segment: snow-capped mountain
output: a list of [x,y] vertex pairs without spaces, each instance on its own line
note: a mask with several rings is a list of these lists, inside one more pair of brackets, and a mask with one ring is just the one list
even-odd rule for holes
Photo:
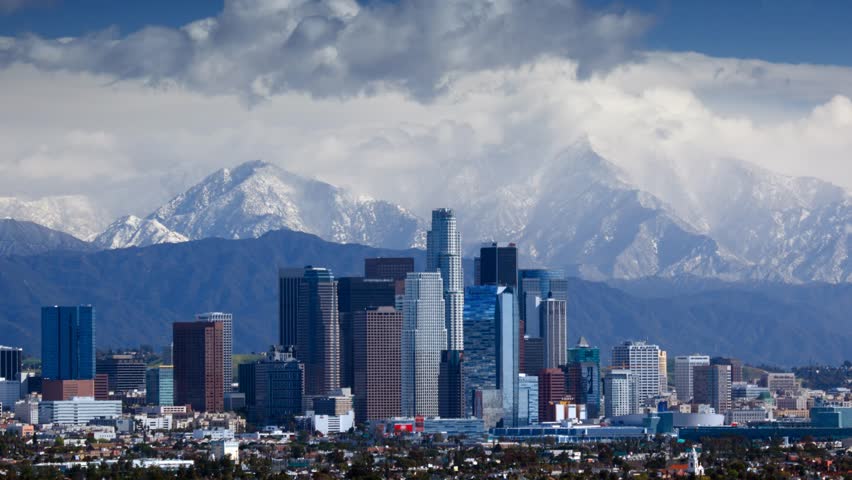
[[[666,204],[654,196],[636,189],[623,181],[624,173],[584,145],[580,145],[557,156],[523,182],[507,188],[526,201],[507,204],[485,198],[483,204],[476,198],[469,199],[472,211],[509,209],[503,216],[525,219],[520,229],[510,224],[495,222],[487,216],[472,217],[460,222],[465,238],[518,240],[520,248],[533,263],[554,267],[565,267],[587,278],[600,279],[613,278],[630,279],[651,276],[674,276],[684,274],[729,279],[740,278],[748,268],[746,263],[720,248],[712,238],[702,234],[677,217]],[[501,230],[500,225],[510,225],[514,231]]]
[[66,233],[58,231],[27,221],[22,221],[11,219],[0,219],[0,255],[33,255],[51,251],[87,251],[94,250],[93,246]]
[[[795,283],[813,281],[852,282],[849,240],[852,222],[849,194],[842,189],[814,179],[784,177],[735,160],[708,162],[700,175],[688,176],[664,164],[658,171],[658,183],[625,171],[598,155],[587,143],[566,150],[523,177],[508,176],[505,183],[484,182],[475,172],[462,172],[447,181],[453,195],[437,203],[455,206],[468,256],[475,253],[480,241],[517,241],[524,255],[523,264],[562,268],[590,279],[633,279],[651,276],[673,277],[684,275],[732,280],[768,280]],[[403,208],[384,201],[358,198],[345,190],[319,181],[308,179],[263,162],[249,162],[232,169],[219,170],[143,219],[125,216],[96,238],[95,244],[106,249],[215,237],[252,239],[272,230],[287,229],[312,233],[330,241],[394,248],[425,247],[424,222]]]
[[0,219],[7,218],[31,222],[70,234],[80,239],[87,240],[91,239],[109,223],[108,216],[104,209],[97,207],[85,196],[73,195],[71,196],[58,196],[46,197],[34,200],[25,200],[12,197],[0,197]]
[[340,188],[291,173],[268,163],[254,161],[242,164],[235,168],[219,170],[164,205],[141,221],[117,221],[115,226],[98,237],[98,244],[112,248],[154,243],[181,238],[194,239],[217,237],[233,239],[258,237],[271,230],[288,229],[315,234],[326,240],[342,243],[354,243],[391,248],[405,248],[425,245],[425,235],[421,220],[401,207],[382,201],[359,198]]
[[644,170],[665,181],[650,182],[642,174],[634,175],[635,182],[667,201],[682,218],[688,219],[698,229],[713,237],[721,246],[756,266],[751,277],[797,283],[810,281],[841,282],[852,281],[852,262],[849,258],[852,229],[852,196],[843,189],[818,179],[784,176],[739,160],[719,159],[702,163],[700,171],[680,169],[672,162],[662,162]]
[[134,246],[139,247],[164,243],[178,243],[188,241],[187,237],[169,229],[154,219],[143,219],[132,215],[128,215],[117,220],[93,240],[93,244],[102,249],[124,248]]

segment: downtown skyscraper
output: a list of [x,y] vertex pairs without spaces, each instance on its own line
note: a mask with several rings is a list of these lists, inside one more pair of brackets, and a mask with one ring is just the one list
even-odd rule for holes
[[518,426],[519,392],[518,388],[519,376],[519,316],[516,299],[513,289],[508,287],[499,287],[497,297],[495,327],[496,325],[496,387],[501,391],[503,411],[503,426]]
[[338,303],[338,283],[329,269],[307,266],[302,269],[293,268],[281,269],[279,273],[279,310],[280,340],[283,347],[294,347],[295,358],[304,364],[305,378],[305,387],[304,392],[306,396],[317,396],[326,395],[340,388],[340,333]]
[[57,380],[89,380],[95,378],[96,369],[95,348],[95,311],[92,305],[83,305],[79,306],[50,306],[42,308],[41,325],[42,355],[42,378]]
[[445,326],[447,330],[448,340],[446,349],[463,351],[463,313],[464,295],[463,286],[464,282],[462,266],[461,241],[457,226],[456,218],[452,209],[442,208],[433,210],[431,230],[427,231],[427,272],[439,272],[443,283],[443,297],[445,304]]
[[196,322],[177,322],[173,324],[174,364],[174,398],[177,405],[191,405],[194,411],[222,412],[224,408],[223,359],[224,359],[223,348],[224,326],[222,322],[194,321]]
[[598,347],[591,347],[585,337],[580,337],[576,347],[568,349],[568,363],[564,369],[566,377],[567,394],[573,396],[576,402],[585,404],[589,418],[600,417],[601,403],[600,354]]
[[197,313],[195,317],[197,321],[223,322],[223,391],[228,392],[232,391],[233,374],[233,315],[230,313],[216,312]]
[[518,256],[517,247],[515,243],[501,244],[494,242],[482,245],[478,259],[479,270],[478,281],[475,282],[476,285],[498,285],[516,288],[518,280],[518,273],[517,262]]
[[693,397],[694,375],[694,371],[696,367],[710,365],[710,357],[705,355],[694,355],[677,356],[675,359],[675,385],[677,397],[680,402],[687,403],[692,401]]
[[437,416],[439,412],[439,375],[442,351],[447,351],[447,331],[445,321],[445,307],[443,295],[443,282],[440,274],[436,272],[408,273],[405,284],[405,295],[403,305],[403,318],[401,352],[401,406],[403,416]]
[[463,313],[464,299],[461,242],[454,213],[450,208],[433,209],[431,230],[427,232],[427,272],[436,272],[440,274],[445,311],[444,317],[447,334],[447,343],[444,349],[447,353],[441,354],[442,362],[440,366],[439,391],[441,409],[440,414],[444,417],[463,417],[465,408],[463,380],[464,376],[462,371],[464,342]]
[[613,347],[612,352],[612,366],[618,369],[629,369],[635,381],[637,390],[637,398],[640,405],[644,405],[648,399],[656,397],[660,394],[660,347],[643,341],[627,341]]

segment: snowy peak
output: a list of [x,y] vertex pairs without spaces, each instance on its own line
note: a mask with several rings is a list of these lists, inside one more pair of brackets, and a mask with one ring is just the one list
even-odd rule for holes
[[786,176],[772,172],[743,161],[731,159],[718,159],[702,163],[699,169],[677,169],[675,161],[653,165],[653,175],[667,180],[659,183],[652,182],[642,171],[634,172],[634,178],[639,185],[651,191],[671,205],[676,213],[716,240],[722,247],[756,266],[751,278],[796,283],[813,281],[842,282],[852,278],[852,266],[847,259],[850,248],[848,229],[852,215],[849,193],[839,187],[814,178]]
[[[512,202],[474,195],[461,201],[473,206],[473,211],[486,213],[474,215],[468,223],[460,223],[465,238],[486,238],[516,241],[530,263],[557,268],[567,268],[569,272],[593,279],[623,278],[630,279],[651,276],[674,276],[683,274],[729,278],[737,277],[745,266],[743,262],[721,250],[713,239],[701,234],[677,217],[667,205],[655,196],[637,189],[623,180],[626,175],[618,167],[599,155],[586,144],[578,144],[554,157],[526,179],[521,178],[513,185],[501,186],[525,202]],[[523,220],[523,225],[510,231],[502,228],[507,223],[496,221],[502,215]]]
[[[271,230],[287,229],[315,234],[327,240],[343,243],[355,243],[392,248],[405,248],[424,245],[424,231],[421,220],[399,206],[383,201],[357,198],[346,190],[322,182],[297,175],[265,162],[251,161],[232,168],[218,170],[165,204],[142,221],[119,220],[114,225],[118,231],[104,234],[101,244],[108,248],[130,247],[135,237],[144,242],[158,243],[179,238],[192,239],[215,237],[234,239],[258,237]],[[151,234],[137,231],[144,226]]]
[[155,219],[142,219],[132,215],[120,218],[94,239],[93,243],[100,248],[107,249],[134,247],[139,247],[164,243],[178,243],[188,241],[188,238],[176,232],[170,230]]

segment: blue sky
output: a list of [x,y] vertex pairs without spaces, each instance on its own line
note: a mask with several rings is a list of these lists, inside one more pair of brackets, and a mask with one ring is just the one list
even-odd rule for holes
[[[657,21],[643,40],[643,46],[650,49],[699,52],[714,56],[762,59],[775,62],[852,65],[852,29],[848,26],[852,15],[852,2],[841,0],[760,0],[706,1],[634,0],[616,3],[610,0],[586,0],[588,5],[595,8],[635,9],[652,14]],[[76,36],[115,25],[126,34],[147,25],[179,26],[199,18],[214,15],[222,9],[223,0],[53,0],[44,6],[19,9],[0,16],[0,35],[16,35],[33,32],[46,37]]]

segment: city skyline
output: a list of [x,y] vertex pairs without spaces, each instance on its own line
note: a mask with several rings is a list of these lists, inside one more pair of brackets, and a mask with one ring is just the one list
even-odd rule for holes
[[847,1],[493,0],[0,0],[0,310],[0,478],[573,478],[838,478],[852,471],[852,332],[849,328],[852,289],[852,88],[852,4]]

